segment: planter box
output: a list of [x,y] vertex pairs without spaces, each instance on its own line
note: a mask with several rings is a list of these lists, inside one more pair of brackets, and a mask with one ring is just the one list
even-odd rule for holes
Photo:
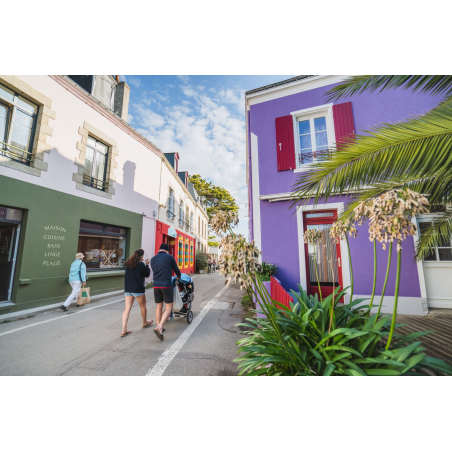
[[204,270],[199,270],[199,273],[202,274],[204,273]]

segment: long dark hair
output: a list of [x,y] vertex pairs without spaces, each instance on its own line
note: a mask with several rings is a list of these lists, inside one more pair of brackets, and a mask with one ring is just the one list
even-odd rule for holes
[[125,267],[129,269],[133,269],[137,266],[140,261],[141,257],[145,254],[143,249],[137,249],[134,253],[125,263]]

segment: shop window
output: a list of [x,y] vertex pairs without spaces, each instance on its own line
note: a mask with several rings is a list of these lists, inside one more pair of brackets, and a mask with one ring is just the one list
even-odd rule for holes
[[194,245],[192,241],[190,244],[190,266],[193,266],[194,264]]
[[32,160],[32,148],[37,119],[38,107],[2,85],[0,85],[0,155],[29,166]]
[[189,245],[187,241],[186,240],[185,247],[185,267],[188,267],[189,265]]
[[120,227],[89,222],[81,221],[80,226],[79,239],[77,252],[82,252],[85,256],[85,261],[88,271],[101,270],[121,269],[124,268],[126,245],[126,230]]

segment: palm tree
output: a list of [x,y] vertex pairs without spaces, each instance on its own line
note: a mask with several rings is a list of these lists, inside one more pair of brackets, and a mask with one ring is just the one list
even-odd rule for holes
[[391,189],[407,187],[414,191],[428,195],[432,211],[438,212],[438,216],[423,233],[416,246],[416,259],[421,260],[430,254],[431,248],[451,239],[452,231],[452,76],[380,75],[382,76],[354,76],[327,92],[328,100],[334,100],[368,91],[384,90],[402,88],[434,95],[442,94],[446,97],[437,107],[426,113],[395,124],[385,124],[364,132],[368,135],[356,135],[347,139],[340,143],[340,149],[333,149],[329,159],[313,164],[313,171],[301,173],[293,187],[294,204],[305,204],[313,197],[316,203],[325,202],[329,197],[346,194],[350,196],[343,217],[351,218],[353,210],[359,203]]

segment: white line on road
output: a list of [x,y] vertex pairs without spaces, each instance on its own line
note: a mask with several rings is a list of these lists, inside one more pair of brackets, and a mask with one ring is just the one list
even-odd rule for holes
[[230,286],[225,286],[211,301],[207,303],[201,311],[187,328],[181,335],[159,358],[155,366],[147,372],[146,376],[161,376],[171,362],[182,348],[197,327],[199,325],[210,309],[218,300],[223,293]]
[[103,307],[120,301],[124,301],[124,296],[118,299],[101,305],[95,306],[89,308],[85,308],[79,312],[75,312],[74,314],[70,315],[64,315],[50,319],[44,321],[31,324],[18,328],[8,331],[0,333],[0,337],[6,335],[29,328],[43,324],[57,320],[72,318],[73,315],[81,314],[91,310]]

